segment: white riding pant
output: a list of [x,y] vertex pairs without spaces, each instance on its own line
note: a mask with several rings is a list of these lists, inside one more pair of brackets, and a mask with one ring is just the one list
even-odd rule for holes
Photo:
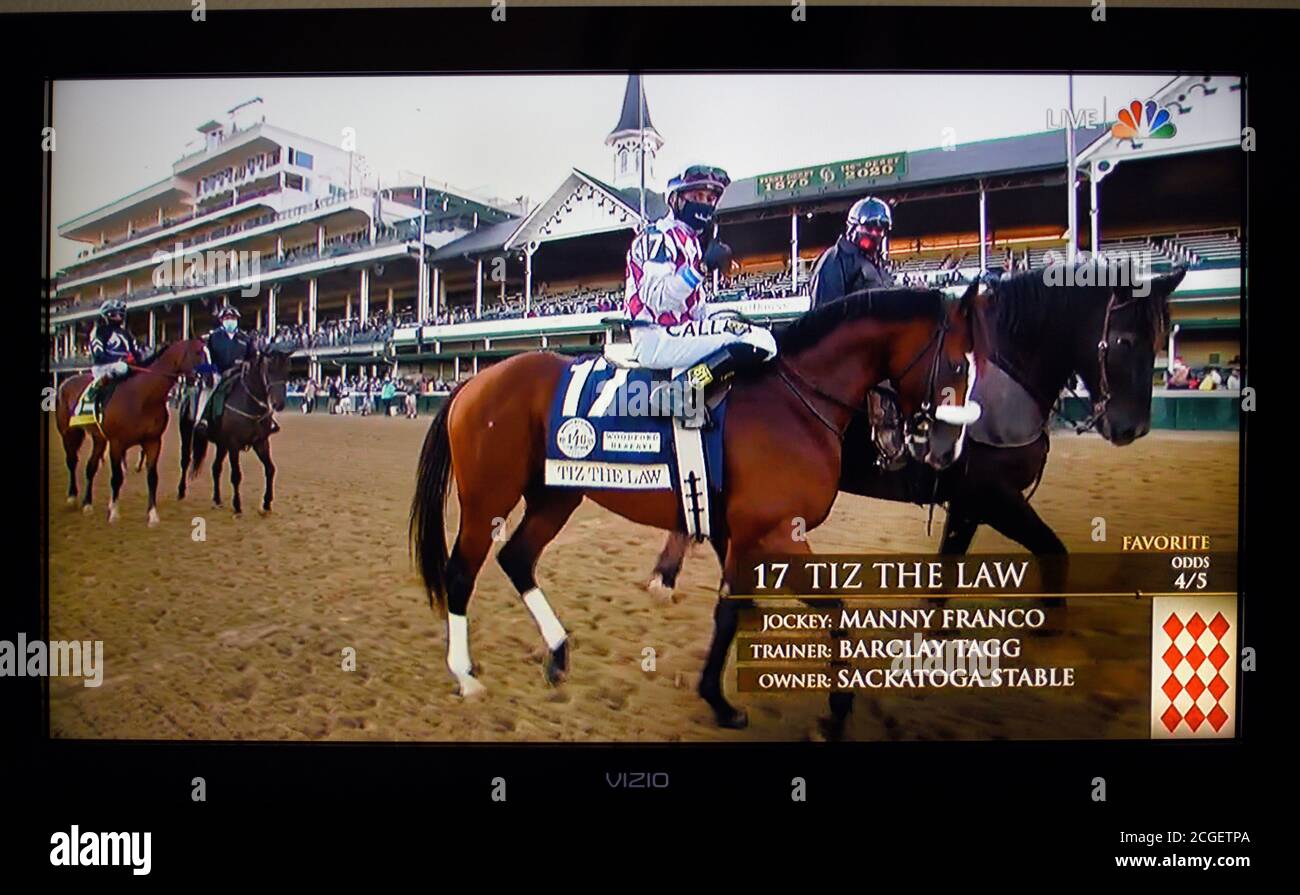
[[92,366],[92,373],[95,382],[99,382],[108,377],[119,377],[124,376],[130,371],[125,361],[119,361],[107,364]]
[[679,369],[689,367],[716,350],[732,344],[745,343],[765,353],[768,359],[776,355],[777,349],[774,337],[770,330],[750,324],[745,332],[737,333],[726,329],[727,322],[733,322],[729,317],[715,317],[710,319],[673,326],[652,325],[632,327],[631,334],[634,355],[640,365],[654,369]]

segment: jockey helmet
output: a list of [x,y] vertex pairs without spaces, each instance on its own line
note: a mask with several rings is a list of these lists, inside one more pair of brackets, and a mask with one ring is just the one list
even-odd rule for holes
[[99,313],[100,317],[106,321],[120,326],[125,321],[126,307],[125,302],[119,299],[108,299],[101,304]]
[[855,202],[849,209],[846,220],[846,238],[851,242],[870,254],[883,254],[886,240],[892,229],[892,213],[888,204],[875,197],[868,196]]
[[217,316],[219,320],[223,321],[229,318],[239,320],[241,315],[238,309],[232,305],[225,305],[219,312]]
[[[666,195],[669,207],[677,218],[692,227],[697,233],[702,232],[713,219],[714,208],[731,181],[726,171],[718,167],[703,165],[690,165],[669,180]],[[682,194],[686,192],[700,189],[707,190],[715,196],[714,202],[710,203],[686,200]]]

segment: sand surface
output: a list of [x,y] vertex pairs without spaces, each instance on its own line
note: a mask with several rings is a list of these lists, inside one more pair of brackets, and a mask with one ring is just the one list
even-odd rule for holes
[[[284,415],[272,448],[278,468],[274,513],[261,517],[262,470],[254,454],[244,453],[244,516],[225,509],[213,509],[207,470],[185,501],[176,502],[178,444],[173,420],[160,464],[161,526],[145,527],[145,475],[128,472],[119,524],[107,524],[108,473],[97,476],[93,516],[68,507],[62,449],[50,423],[50,638],[104,641],[103,686],[88,689],[76,678],[51,678],[51,734],[59,737],[241,740],[614,741],[780,740],[805,738],[826,705],[820,695],[735,694],[732,666],[725,679],[733,700],[750,711],[747,731],[720,731],[694,690],[711,633],[718,567],[708,547],[693,548],[672,606],[659,605],[641,588],[662,542],[662,533],[627,522],[586,501],[542,558],[537,577],[573,638],[569,682],[553,690],[542,681],[540,635],[498,565],[489,560],[470,608],[472,649],[489,694],[482,701],[462,702],[445,667],[444,624],[430,608],[407,554],[406,523],[419,447],[430,420]],[[1142,601],[1071,600],[1067,633],[1026,643],[1037,665],[1077,665],[1083,686],[1072,690],[908,691],[860,701],[849,728],[852,739],[1146,736],[1148,620]],[[1090,537],[1092,517],[1105,515],[1112,541],[1133,532],[1192,531],[1211,535],[1217,549],[1236,549],[1237,434],[1158,432],[1120,450],[1093,436],[1058,435],[1034,505],[1072,551],[1096,550]],[[809,537],[815,552],[933,551],[944,515],[927,536],[923,508],[841,495],[830,519]],[[977,552],[1021,549],[984,527],[971,548]],[[345,648],[355,650],[356,670],[343,670]],[[655,671],[642,670],[646,648],[654,650]],[[207,539],[192,537],[201,517]]]

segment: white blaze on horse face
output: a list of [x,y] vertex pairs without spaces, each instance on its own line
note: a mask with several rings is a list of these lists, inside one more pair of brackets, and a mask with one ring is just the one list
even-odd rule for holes
[[964,426],[976,422],[980,417],[982,409],[978,402],[972,399],[976,378],[976,363],[973,353],[969,352],[965,355],[967,359],[967,385],[965,402],[961,406],[946,404],[938,406],[935,410],[935,419],[942,422]]
[[[977,376],[976,361],[973,351],[966,354],[968,365],[968,374],[967,397],[966,404],[975,406],[975,420],[979,419],[982,409],[977,401],[972,400]],[[954,461],[961,458],[968,426],[963,425],[955,446]]]
[[567,633],[550,606],[543,593],[539,588],[533,587],[522,595],[522,599],[532,615],[545,641],[550,649],[554,650],[564,643]]

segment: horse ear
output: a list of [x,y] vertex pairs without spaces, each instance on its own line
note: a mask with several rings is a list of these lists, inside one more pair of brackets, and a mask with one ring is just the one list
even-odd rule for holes
[[1180,264],[1169,273],[1154,277],[1151,282],[1152,295],[1162,299],[1167,298],[1177,289],[1186,275],[1188,268]]

